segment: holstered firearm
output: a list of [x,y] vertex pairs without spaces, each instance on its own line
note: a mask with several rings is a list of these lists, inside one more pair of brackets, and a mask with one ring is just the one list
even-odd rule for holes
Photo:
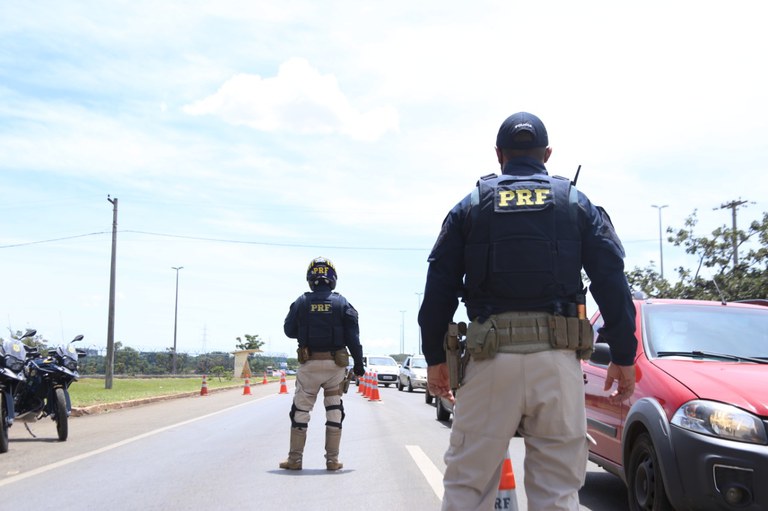
[[302,364],[309,360],[311,354],[308,346],[299,346],[297,349],[297,358],[299,363]]
[[446,353],[446,360],[448,368],[450,385],[451,389],[455,389],[459,388],[463,379],[465,370],[469,355],[465,348],[467,343],[465,339],[467,328],[466,323],[462,322],[458,323],[450,322],[445,338],[444,346]]
[[343,394],[347,394],[350,384],[351,381],[354,377],[354,372],[351,370],[346,370],[344,379],[342,382],[342,390]]

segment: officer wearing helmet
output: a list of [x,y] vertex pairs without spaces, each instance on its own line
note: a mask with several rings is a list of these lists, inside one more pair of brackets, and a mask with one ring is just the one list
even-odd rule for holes
[[[604,323],[599,332],[609,344],[612,358],[604,388],[609,391],[614,381],[619,384],[609,398],[614,404],[629,399],[635,386],[635,311],[623,266],[624,251],[608,215],[565,179],[548,175],[545,165],[551,154],[547,131],[538,116],[518,111],[503,122],[497,135],[496,154],[502,172],[481,177],[474,189],[448,213],[430,256],[424,298],[419,314],[423,352],[428,364],[428,392],[456,402],[449,446],[445,454],[443,510],[493,510],[502,465],[511,437],[518,433],[526,443],[525,486],[530,510],[580,510],[578,492],[584,481],[588,457],[583,382],[579,358],[588,359],[594,336],[584,308],[585,291],[581,278],[582,267],[591,281],[590,290],[601,311]],[[466,331],[466,349],[470,356],[459,392],[453,397],[443,337],[458,305],[459,296],[465,304],[470,323]]]
[[320,390],[323,389],[323,400],[326,413],[325,449],[326,465],[327,470],[340,470],[344,465],[338,460],[342,426],[345,415],[341,397],[348,383],[346,370],[350,355],[354,361],[353,372],[358,376],[364,375],[362,348],[359,338],[358,312],[342,295],[334,291],[337,280],[336,270],[332,262],[325,258],[319,257],[312,260],[307,270],[307,281],[311,290],[305,293],[292,303],[284,323],[284,331],[287,336],[298,340],[298,357],[300,364],[297,374],[295,394],[289,415],[291,420],[290,444],[288,458],[279,465],[282,469],[301,470],[308,424],[312,410]]

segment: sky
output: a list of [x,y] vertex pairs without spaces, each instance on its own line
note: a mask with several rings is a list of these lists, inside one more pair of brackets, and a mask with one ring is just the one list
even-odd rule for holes
[[[553,153],[546,167],[551,174],[573,177],[580,164],[578,188],[607,210],[625,247],[627,269],[664,266],[665,276],[674,280],[673,268],[698,264],[682,248],[659,242],[659,226],[678,228],[696,210],[699,236],[733,222],[727,202],[746,201],[736,212],[741,230],[768,210],[765,171],[768,160],[768,77],[763,63],[768,42],[761,2],[667,1],[414,1],[278,0],[42,1],[0,1],[0,271],[0,336],[31,327],[52,344],[84,334],[83,347],[104,349],[107,344],[113,216],[117,212],[114,340],[139,350],[164,350],[176,344],[179,352],[231,351],[244,334],[259,335],[267,353],[295,355],[296,342],[285,337],[282,324],[292,301],[307,290],[306,267],[318,255],[333,260],[339,276],[337,289],[359,310],[361,339],[367,354],[418,353],[417,312],[424,288],[428,256],[446,213],[486,174],[499,171],[493,146],[501,121],[518,110],[536,113],[546,124]],[[455,319],[466,319],[461,305]]]

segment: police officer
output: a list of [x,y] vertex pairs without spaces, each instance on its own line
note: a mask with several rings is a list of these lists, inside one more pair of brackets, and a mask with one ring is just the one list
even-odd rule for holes
[[470,357],[461,386],[456,395],[450,443],[445,455],[443,510],[493,510],[501,468],[511,438],[519,432],[526,445],[524,480],[530,510],[579,510],[578,490],[584,483],[587,458],[587,443],[583,380],[579,359],[591,353],[592,332],[583,310],[585,290],[580,276],[583,267],[591,282],[590,290],[606,321],[599,332],[609,344],[612,357],[605,388],[619,382],[610,399],[616,403],[626,399],[634,392],[635,313],[623,265],[624,250],[607,215],[566,179],[549,176],[545,166],[551,154],[547,132],[540,118],[522,111],[504,120],[497,135],[496,153],[503,174],[482,177],[474,190],[448,213],[431,253],[424,296],[419,315],[424,354],[428,363],[428,385],[430,393],[453,400],[443,338],[461,297],[470,320],[466,340]]
[[290,338],[298,339],[298,356],[300,364],[297,374],[294,400],[289,414],[291,421],[290,445],[288,458],[279,465],[282,469],[301,470],[303,455],[310,413],[322,387],[326,414],[325,456],[327,470],[338,470],[344,467],[338,459],[342,425],[345,415],[341,397],[344,392],[347,369],[350,353],[354,360],[353,372],[360,377],[364,374],[362,347],[359,340],[358,312],[342,295],[334,291],[337,280],[337,274],[334,266],[330,260],[320,257],[311,261],[306,276],[311,292],[305,293],[292,303],[284,323],[284,332]]

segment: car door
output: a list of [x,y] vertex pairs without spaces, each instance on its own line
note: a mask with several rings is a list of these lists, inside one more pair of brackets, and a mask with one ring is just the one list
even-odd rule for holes
[[590,443],[590,449],[592,453],[616,463],[621,463],[621,439],[623,419],[623,406],[610,403],[608,398],[613,389],[603,390],[606,379],[609,357],[606,352],[608,346],[597,334],[598,329],[603,325],[603,319],[599,315],[593,323],[595,339],[595,352],[590,360],[582,362],[585,390],[585,398],[588,434],[596,441],[596,445]]
[[399,380],[402,386],[407,385],[407,377],[409,373],[410,364],[411,360],[411,357],[407,357],[404,362],[399,372]]

